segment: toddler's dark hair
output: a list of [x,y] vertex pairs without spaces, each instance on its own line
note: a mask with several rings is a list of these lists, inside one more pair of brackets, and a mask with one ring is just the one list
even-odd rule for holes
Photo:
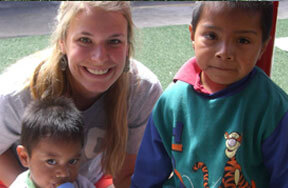
[[58,140],[78,142],[79,141],[83,147],[84,142],[83,129],[83,122],[81,114],[75,106],[71,99],[61,97],[53,99],[37,100],[31,102],[26,108],[22,118],[22,122],[21,143],[27,150],[29,155],[31,155],[33,149],[41,139],[46,138],[50,138]]

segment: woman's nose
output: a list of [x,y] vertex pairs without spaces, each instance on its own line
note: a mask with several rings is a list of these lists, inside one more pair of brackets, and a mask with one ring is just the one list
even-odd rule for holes
[[223,41],[224,42],[219,43],[218,48],[215,55],[216,55],[217,58],[222,60],[225,61],[230,61],[234,60],[234,51],[233,47],[234,48],[232,43],[228,41],[227,42]]
[[97,64],[105,62],[108,58],[108,50],[107,50],[105,45],[104,44],[100,44],[100,45],[95,46],[91,52],[91,60]]

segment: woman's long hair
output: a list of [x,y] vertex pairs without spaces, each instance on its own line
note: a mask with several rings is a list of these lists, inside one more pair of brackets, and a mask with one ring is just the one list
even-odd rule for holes
[[[30,82],[30,89],[32,97],[38,99],[63,96],[64,95],[71,96],[71,88],[68,77],[70,76],[69,70],[63,71],[61,69],[61,62],[64,55],[61,51],[59,41],[65,41],[67,32],[72,19],[81,11],[88,7],[98,7],[108,11],[113,11],[120,12],[125,18],[127,20],[128,34],[129,54],[127,60],[128,62],[134,48],[133,43],[133,24],[131,14],[130,6],[129,2],[119,1],[101,1],[87,2],[62,2],[58,10],[57,23],[56,29],[52,35],[52,49],[51,54],[46,61],[41,62],[35,70]],[[108,90],[105,95],[105,109],[106,113],[109,118],[107,118],[106,133],[102,147],[103,154],[102,163],[103,172],[114,176],[121,168],[125,158],[128,133],[127,112],[128,106],[129,72],[124,72],[119,78]]]

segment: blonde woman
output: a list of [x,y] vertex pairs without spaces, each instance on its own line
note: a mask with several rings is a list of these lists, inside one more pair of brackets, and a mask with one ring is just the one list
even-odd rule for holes
[[[51,48],[22,59],[1,75],[0,84],[0,178],[5,185],[9,186],[19,173],[23,171],[18,162],[13,151],[21,132],[21,117],[25,107],[31,100],[36,99],[52,98],[62,96],[72,98],[78,109],[82,111],[84,118],[85,143],[83,153],[83,158],[80,169],[80,174],[86,177],[95,184],[106,174],[113,176],[113,182],[116,187],[129,187],[131,174],[133,173],[136,156],[146,123],[153,106],[161,93],[161,86],[156,76],[145,66],[130,58],[133,51],[133,25],[129,2],[107,2],[96,1],[94,2],[61,2],[57,17],[57,25],[52,37]],[[32,75],[29,79],[30,72]]]

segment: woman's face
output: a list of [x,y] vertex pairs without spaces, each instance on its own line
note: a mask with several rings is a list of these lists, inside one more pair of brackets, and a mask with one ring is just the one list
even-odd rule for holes
[[128,38],[127,22],[124,16],[119,12],[108,12],[99,8],[87,8],[78,14],[71,22],[67,32],[66,40],[60,42],[63,53],[67,55],[70,74],[70,83],[72,88],[72,92],[83,97],[90,98],[98,97],[102,93],[109,89],[112,84],[122,75],[129,49]]

